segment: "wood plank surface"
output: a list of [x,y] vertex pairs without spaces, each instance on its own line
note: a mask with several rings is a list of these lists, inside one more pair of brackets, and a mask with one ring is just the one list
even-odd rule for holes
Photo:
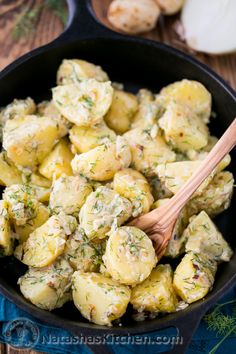
[[[34,11],[43,0],[0,0],[0,70],[2,69],[16,58],[29,51],[44,44],[48,43],[58,36],[63,30],[62,22],[48,9],[43,9],[37,21],[27,37],[17,40],[13,38],[12,32],[15,25],[27,8],[30,11]],[[164,42],[191,54],[208,65],[220,75],[236,90],[236,54],[220,56],[212,56],[204,54],[195,53],[189,49],[179,37],[176,30],[179,24],[179,16],[161,17],[156,28],[152,31],[143,35],[143,37]],[[111,27],[106,18],[107,8],[111,0],[93,0],[94,9],[97,16],[106,26]],[[23,354],[33,354],[37,352],[22,350],[17,350],[7,345],[0,344],[0,354],[14,354],[18,353]]]

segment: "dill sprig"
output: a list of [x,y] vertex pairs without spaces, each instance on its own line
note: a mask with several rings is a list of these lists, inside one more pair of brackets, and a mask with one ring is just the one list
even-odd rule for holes
[[236,304],[236,300],[233,300],[220,304],[217,305],[212,312],[204,316],[204,319],[207,324],[207,328],[211,331],[215,331],[218,337],[219,336],[223,336],[223,338],[213,347],[209,353],[210,354],[214,354],[221,345],[230,335],[234,333],[236,336],[236,308],[234,305],[232,316],[227,315],[223,313],[221,309],[226,305],[232,304]]
[[65,0],[44,0],[43,2],[32,9],[29,7],[24,8],[21,14],[17,18],[14,26],[12,30],[12,35],[13,39],[17,40],[28,37],[34,30],[44,8],[46,8],[53,12],[65,26],[67,19],[67,9],[66,5]]

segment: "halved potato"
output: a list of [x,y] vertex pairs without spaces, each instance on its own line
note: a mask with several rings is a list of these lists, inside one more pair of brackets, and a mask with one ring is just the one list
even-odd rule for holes
[[14,164],[7,156],[6,152],[2,151],[0,154],[0,185],[5,186],[10,186],[13,184],[18,184],[22,183],[22,174],[17,168]]
[[108,240],[105,254],[103,258],[105,266],[108,272],[112,277],[114,279],[123,284],[130,285],[135,285],[144,281],[150,274],[157,262],[156,254],[150,239],[143,231],[135,227],[128,226],[124,226],[112,231]]
[[6,201],[2,200],[0,202],[0,257],[5,256],[9,256],[13,254],[13,248],[14,242],[12,234],[10,227],[10,223],[8,209],[8,205]]
[[90,321],[97,324],[111,326],[113,321],[121,317],[125,312],[130,299],[130,291],[129,287],[122,285],[115,281],[100,274],[94,273],[83,273],[76,271],[73,275],[72,295],[75,305],[84,317]]
[[169,264],[160,264],[154,269],[146,280],[132,289],[131,298],[131,303],[135,309],[139,311],[162,312],[166,312],[168,313],[176,311],[177,302],[177,298],[174,291],[172,281],[173,283],[173,272]]

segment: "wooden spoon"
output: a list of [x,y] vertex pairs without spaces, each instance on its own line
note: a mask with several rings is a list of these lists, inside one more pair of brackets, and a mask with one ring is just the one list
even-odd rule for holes
[[153,241],[158,259],[159,261],[164,253],[173,232],[174,227],[180,212],[200,185],[213,171],[220,161],[224,158],[226,154],[230,152],[236,144],[236,117],[224,134],[191,177],[175,195],[164,205],[152,211],[133,220],[129,225],[135,226],[143,230]]

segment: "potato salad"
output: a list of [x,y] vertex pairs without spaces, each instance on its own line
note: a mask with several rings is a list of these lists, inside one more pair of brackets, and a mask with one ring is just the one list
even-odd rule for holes
[[229,207],[234,185],[233,174],[226,169],[230,162],[230,155],[226,156],[198,189],[180,214],[163,258],[158,262],[151,239],[141,230],[128,224],[131,220],[165,204],[180,189],[196,170],[217,141],[216,137],[211,135],[208,127],[212,110],[211,93],[199,82],[185,79],[169,84],[156,94],[143,87],[136,94],[125,91],[123,85],[112,82],[105,71],[99,66],[80,59],[64,59],[58,70],[55,86],[48,101],[36,102],[30,97],[17,99],[0,109],[2,148],[0,155],[0,185],[4,187],[0,204],[0,257],[13,256],[29,268],[18,280],[19,290],[27,300],[39,308],[50,311],[63,306],[67,301],[73,301],[76,308],[85,319],[98,325],[111,326],[114,321],[122,326],[122,317],[128,308],[134,319],[151,317],[175,312],[205,297],[213,286],[218,265],[222,262],[230,262],[233,251],[215,224],[213,218]]

